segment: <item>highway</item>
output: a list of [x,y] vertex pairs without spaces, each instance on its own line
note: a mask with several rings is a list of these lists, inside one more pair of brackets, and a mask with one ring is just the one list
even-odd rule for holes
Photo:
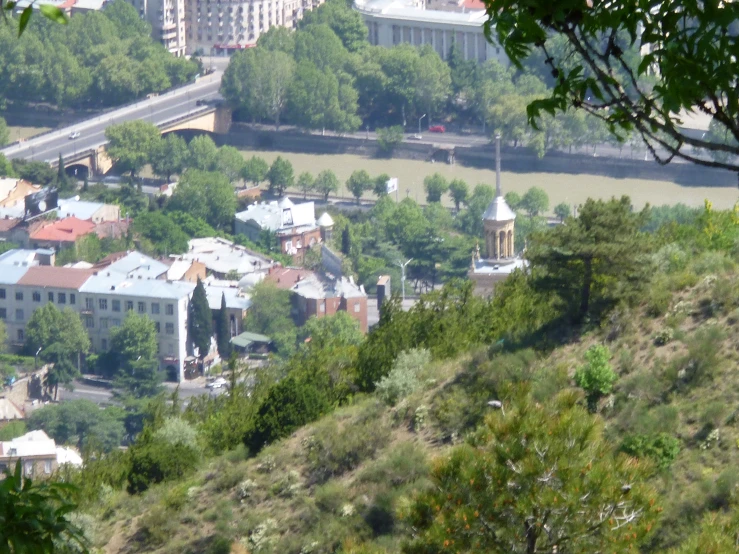
[[[113,402],[111,390],[101,387],[92,386],[76,382],[72,391],[67,390],[62,387],[59,388],[59,401],[67,401],[81,399],[85,399],[98,404],[107,404]],[[191,383],[187,383],[180,386],[179,393],[181,399],[186,403],[193,397],[205,394],[216,396],[225,392],[225,389],[210,390],[201,385],[197,386]],[[169,393],[173,393],[178,384],[168,382],[164,384],[165,390]]]
[[[84,120],[70,126],[64,127],[10,146],[0,150],[7,158],[23,158],[29,160],[52,162],[58,159],[60,153],[65,157],[72,156],[79,152],[97,148],[106,143],[105,130],[108,126],[134,120],[145,120],[157,125],[207,109],[207,106],[197,105],[198,101],[219,99],[219,93],[222,71],[217,71],[212,74],[201,78],[196,82],[145,100],[110,111],[90,119]],[[75,139],[68,138],[72,132],[77,132],[81,135]]]

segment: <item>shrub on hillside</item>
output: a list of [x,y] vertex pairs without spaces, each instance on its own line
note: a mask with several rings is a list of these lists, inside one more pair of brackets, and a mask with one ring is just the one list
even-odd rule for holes
[[416,444],[409,442],[404,442],[390,452],[384,457],[369,465],[360,475],[360,480],[365,482],[396,487],[413,482],[428,475],[429,465],[425,451]]
[[332,419],[317,426],[311,435],[305,442],[306,456],[309,466],[309,474],[312,481],[322,483],[333,477],[341,475],[356,468],[364,461],[374,456],[377,451],[388,443],[390,436],[389,429],[378,420],[367,420],[363,422],[354,422],[350,425],[340,428],[336,421]]
[[162,441],[150,441],[141,445],[137,445],[131,449],[131,466],[128,476],[128,493],[133,494],[143,492],[153,484],[178,479],[194,471],[200,459],[200,455],[198,451],[184,444],[172,444]]
[[590,409],[594,409],[597,402],[601,397],[610,393],[617,378],[616,374],[613,370],[609,362],[611,355],[610,351],[607,346],[599,345],[595,345],[586,350],[585,357],[587,363],[577,370],[574,377],[576,384],[584,390],[587,396]]
[[688,353],[671,364],[670,371],[670,378],[688,384],[693,384],[712,379],[721,367],[720,348],[725,336],[723,331],[718,325],[704,325],[687,341]]
[[673,463],[680,451],[680,441],[675,437],[664,433],[660,433],[655,435],[649,435],[637,434],[629,436],[623,441],[620,450],[627,454],[639,458],[649,458],[653,460],[656,465],[662,469],[665,469]]
[[376,392],[383,401],[389,405],[394,405],[401,399],[415,391],[419,386],[418,373],[431,362],[431,356],[429,351],[425,349],[413,349],[399,354],[389,374],[381,379],[376,385]]

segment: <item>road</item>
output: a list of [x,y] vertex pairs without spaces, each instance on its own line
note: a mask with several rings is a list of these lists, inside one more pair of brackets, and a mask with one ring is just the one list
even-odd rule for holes
[[[74,391],[69,391],[60,387],[59,392],[59,401],[67,401],[81,399],[85,399],[100,404],[110,403],[112,400],[112,391],[109,389],[77,383],[75,383]],[[212,391],[202,386],[195,386],[189,383],[181,386],[179,392],[180,398],[187,402],[193,397],[205,394],[217,395],[223,393],[224,389]],[[168,392],[173,392],[178,385],[174,383],[165,383],[164,385]]]
[[[198,101],[216,99],[220,97],[219,92],[222,71],[218,71],[202,78],[197,82],[181,87],[158,96],[110,111],[90,119],[35,137],[0,150],[6,157],[49,162],[55,161],[60,153],[66,158],[79,152],[99,147],[107,142],[103,133],[108,126],[134,120],[146,120],[158,125],[208,108],[197,105]],[[68,137],[73,132],[80,132],[80,137],[72,140]]]

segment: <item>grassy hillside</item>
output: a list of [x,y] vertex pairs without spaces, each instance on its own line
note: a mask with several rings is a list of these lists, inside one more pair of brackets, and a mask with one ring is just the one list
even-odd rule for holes
[[421,387],[391,408],[375,395],[354,397],[354,401],[250,458],[242,447],[211,460],[185,481],[158,485],[138,496],[107,490],[92,511],[94,521],[88,521],[96,544],[107,552],[273,552],[298,553],[348,552],[396,552],[409,532],[399,514],[417,491],[429,485],[429,466],[479,424],[489,410],[486,402],[499,397],[508,382],[531,381],[533,399],[544,402],[560,390],[573,386],[572,376],[593,344],[606,344],[612,354],[611,363],[618,376],[613,393],[601,399],[598,408],[613,446],[642,444],[661,434],[678,439],[679,451],[674,459],[658,449],[641,454],[665,465],[651,479],[662,495],[664,514],[659,531],[645,550],[659,552],[678,546],[699,524],[705,512],[724,510],[733,505],[739,480],[739,431],[735,417],[739,398],[739,376],[735,370],[739,352],[739,273],[730,255],[708,252],[686,262],[681,270],[664,273],[638,306],[617,309],[598,327],[545,351],[480,347],[453,360],[429,363],[419,376]]

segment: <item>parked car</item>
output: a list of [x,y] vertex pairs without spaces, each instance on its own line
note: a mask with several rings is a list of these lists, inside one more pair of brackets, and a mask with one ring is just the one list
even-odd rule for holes
[[431,132],[438,133],[444,133],[446,129],[444,125],[434,125],[429,127],[429,131]]
[[207,388],[215,389],[219,389],[228,386],[228,382],[225,378],[219,377],[210,383],[206,384]]
[[73,131],[75,132],[70,133],[68,137],[70,140],[79,138],[81,134],[77,131]]
[[418,134],[413,134],[413,135],[409,137],[412,140],[421,140],[423,139],[422,135]]

